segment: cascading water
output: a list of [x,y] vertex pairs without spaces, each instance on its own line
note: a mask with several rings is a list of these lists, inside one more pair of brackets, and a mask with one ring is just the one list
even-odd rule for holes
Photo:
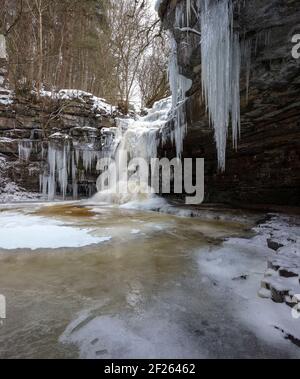
[[[135,119],[117,119],[118,127],[116,131],[115,137],[111,144],[107,157],[107,166],[103,167],[98,167],[102,172],[97,182],[97,188],[99,192],[94,196],[93,200],[100,202],[104,202],[121,204],[137,200],[145,200],[155,197],[148,185],[148,177],[136,172],[137,167],[131,168],[127,166],[127,161],[142,158],[147,165],[150,165],[151,158],[157,157],[158,152],[158,148],[162,140],[162,133],[169,133],[164,129],[171,116],[172,102],[172,98],[168,98],[155,103],[146,116]],[[139,171],[143,168],[138,167]]]
[[[151,158],[156,158],[158,154],[158,149],[159,145],[165,145],[168,140],[175,146],[177,157],[180,157],[183,149],[183,142],[187,128],[185,107],[186,93],[192,85],[192,81],[180,74],[178,65],[177,46],[175,39],[171,37],[170,42],[171,52],[169,62],[169,79],[172,97],[156,102],[145,117],[139,117],[136,119],[119,119],[117,132],[113,141],[108,155],[108,159],[114,158],[113,164],[108,163],[104,169],[99,167],[103,173],[99,178],[97,185],[98,192],[93,199],[99,202],[120,203],[125,203],[136,200],[143,200],[156,197],[148,184],[149,178],[146,176],[132,174],[128,182],[128,174],[131,169],[121,164],[128,159],[142,158],[149,167]],[[108,184],[109,178],[113,184]]]

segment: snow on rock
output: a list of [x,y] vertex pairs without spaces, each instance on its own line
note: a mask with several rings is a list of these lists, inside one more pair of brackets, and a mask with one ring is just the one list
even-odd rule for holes
[[300,224],[298,219],[290,217],[284,217],[274,217],[269,221],[259,227],[257,230],[266,235],[267,245],[274,253],[268,258],[268,269],[265,274],[265,276],[261,283],[262,288],[270,291],[270,296],[273,301],[277,303],[285,303],[291,307],[298,307],[300,313],[300,303],[299,299],[300,289]]
[[99,113],[106,113],[111,115],[116,111],[116,107],[108,103],[105,99],[97,97],[90,93],[81,90],[69,89],[64,89],[57,91],[52,91],[41,90],[41,96],[48,97],[59,100],[69,100],[78,99],[84,102],[88,101],[92,103],[92,110]]
[[12,94],[12,92],[7,90],[3,90],[0,86],[0,104],[5,105],[9,105],[13,103]]
[[70,136],[64,133],[58,132],[54,133],[49,136],[49,138],[54,139],[66,139],[66,140],[70,138]]
[[[257,234],[251,238],[228,238],[221,247],[213,248],[209,251],[200,251],[198,262],[200,269],[206,277],[213,281],[220,296],[226,296],[238,319],[244,323],[256,334],[270,342],[284,344],[287,339],[297,345],[300,340],[300,286],[299,279],[300,257],[300,221],[298,217],[271,215],[269,220],[252,229]],[[268,247],[268,239],[273,239],[284,246],[276,252]],[[287,266],[293,274],[288,277],[279,270],[286,270]],[[267,260],[269,267],[263,272]],[[236,278],[245,278],[237,281]],[[261,280],[261,288],[258,287]],[[274,264],[275,260],[279,264]]]

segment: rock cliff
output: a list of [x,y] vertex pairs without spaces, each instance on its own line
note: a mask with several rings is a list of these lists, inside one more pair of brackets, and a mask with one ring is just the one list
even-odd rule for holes
[[[2,176],[28,191],[37,192],[43,191],[50,199],[54,197],[54,192],[75,197],[89,196],[96,191],[96,183],[97,173],[96,168],[97,158],[105,148],[106,141],[110,136],[109,128],[114,127],[117,111],[103,100],[84,92],[65,90],[54,93],[43,91],[41,98],[38,100],[35,94],[24,96],[14,94],[2,86],[0,104],[0,158],[6,163],[2,165]],[[62,160],[68,162],[60,168],[60,164]],[[62,167],[66,167],[66,172],[63,172]],[[50,186],[54,187],[51,195]],[[63,192],[62,186],[66,186]],[[53,178],[53,169],[55,173]]]
[[[184,157],[204,157],[206,168],[206,201],[239,204],[261,203],[283,205],[300,205],[300,126],[299,122],[300,104],[300,59],[293,59],[291,52],[293,47],[292,36],[300,32],[300,9],[298,0],[260,0],[234,1],[234,29],[239,33],[242,50],[241,89],[241,136],[236,150],[231,147],[229,135],[227,150],[226,170],[223,174],[218,170],[216,150],[212,128],[209,124],[204,102],[202,97],[200,37],[197,33],[180,30],[176,27],[176,13],[181,6],[185,10],[186,0],[162,0],[158,9],[164,28],[168,29],[177,42],[178,63],[182,74],[194,82],[187,94],[188,98],[186,105],[188,121],[188,132],[184,144]],[[190,29],[199,30],[199,20],[192,10]],[[201,2],[192,1],[195,11]]]

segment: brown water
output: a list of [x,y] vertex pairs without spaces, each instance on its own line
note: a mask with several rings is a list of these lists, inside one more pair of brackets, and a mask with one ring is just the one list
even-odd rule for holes
[[7,299],[7,316],[0,328],[0,358],[7,358],[158,358],[162,357],[179,358],[221,357],[274,356],[282,354],[258,339],[253,333],[240,325],[230,311],[230,306],[225,299],[221,300],[214,292],[215,283],[203,279],[198,269],[197,250],[205,247],[208,255],[211,248],[221,243],[224,237],[246,235],[245,231],[251,224],[232,222],[202,220],[198,218],[185,218],[156,213],[105,207],[89,207],[76,204],[12,206],[1,210],[0,216],[11,213],[42,218],[45,222],[55,220],[75,229],[88,229],[92,236],[111,236],[111,241],[77,248],[0,250],[0,291]]

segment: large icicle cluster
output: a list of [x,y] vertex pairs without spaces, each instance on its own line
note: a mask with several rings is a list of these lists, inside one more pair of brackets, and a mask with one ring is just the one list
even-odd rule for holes
[[200,2],[201,16],[201,48],[202,70],[202,87],[205,98],[210,121],[214,129],[217,149],[219,168],[225,171],[226,153],[226,147],[229,123],[231,117],[233,142],[236,147],[240,128],[240,53],[239,36],[233,30],[233,19],[232,4],[231,0],[197,0]]
[[[229,125],[231,120],[233,145],[236,149],[240,130],[240,76],[241,56],[239,36],[233,29],[233,9],[232,0],[186,0],[186,3],[178,4],[175,15],[175,28],[181,31],[194,32],[201,36],[202,89],[206,104],[209,120],[214,129],[219,168],[224,172],[226,160],[226,149]],[[183,142],[186,132],[185,95],[191,84],[189,80],[180,75],[178,64],[178,49],[175,38],[171,35],[171,51],[169,69],[169,77],[173,100],[173,115],[175,122],[175,126],[172,138],[175,142],[178,156],[180,156]],[[193,13],[200,24],[200,32],[190,27]]]
[[70,146],[69,142],[65,142],[62,148],[58,148],[50,143],[48,150],[49,176],[45,175],[41,176],[41,182],[42,190],[43,194],[48,194],[48,199],[52,201],[55,197],[57,192],[57,184],[59,185],[59,189],[64,199],[67,193],[68,181],[70,165]]
[[48,197],[48,200],[54,200],[57,194],[60,194],[65,199],[69,191],[72,192],[74,200],[78,198],[78,182],[84,182],[87,176],[94,169],[101,154],[92,144],[75,145],[67,139],[60,143],[54,140],[49,142],[47,158],[47,166],[45,172],[40,177],[40,182],[41,192]]

